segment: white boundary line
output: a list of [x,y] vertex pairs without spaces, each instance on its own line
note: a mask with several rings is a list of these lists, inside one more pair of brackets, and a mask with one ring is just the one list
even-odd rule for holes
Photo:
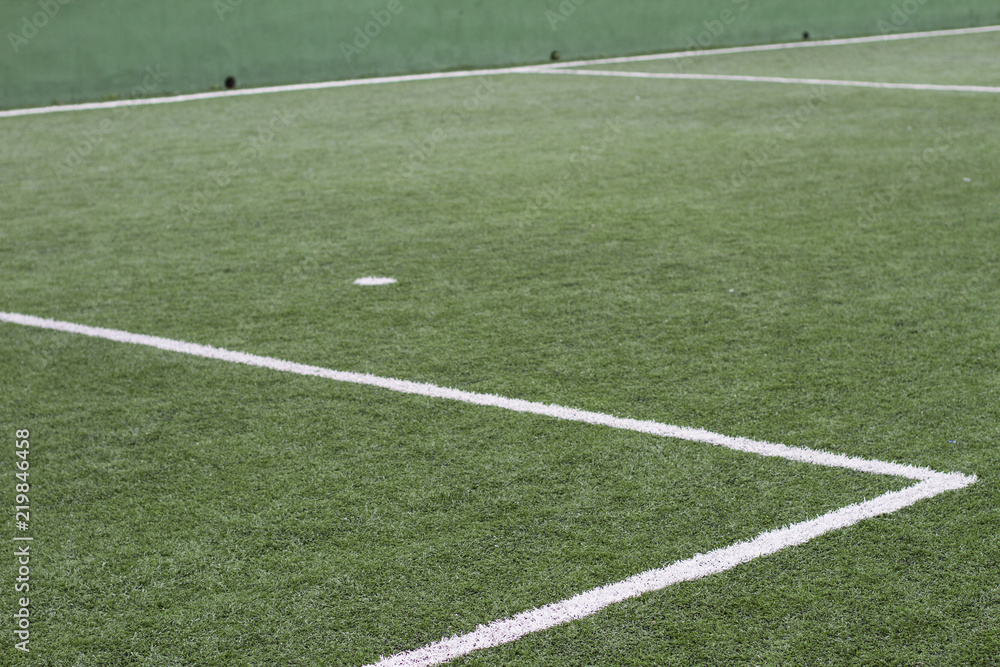
[[656,60],[712,55],[723,55],[810,47],[848,45],[933,37],[955,36],[996,32],[1000,32],[1000,25],[851,38],[736,47],[708,50],[697,50],[581,61],[492,69],[442,72],[297,84],[226,91],[218,91],[161,97],[5,110],[0,110],[0,118],[5,118],[65,112],[107,109],[136,106],[146,106],[251,95],[318,90],[356,86],[519,73],[534,73],[563,68],[589,65],[642,62]]
[[95,110],[137,106],[146,106],[203,100],[277,93],[307,91],[380,84],[506,74],[534,72],[539,66],[525,66],[508,68],[441,72],[308,83],[277,86],[186,94],[166,97],[142,98],[101,102],[15,109],[0,112],[0,118],[35,115],[73,111]]
[[479,626],[474,631],[380,660],[368,667],[432,667],[477,650],[512,642],[526,635],[595,614],[610,605],[681,582],[695,580],[808,541],[833,530],[844,528],[869,518],[891,513],[945,492],[966,487],[978,481],[975,475],[937,472],[929,468],[858,458],[810,449],[722,435],[708,431],[653,422],[622,418],[605,414],[358,373],[333,370],[187,342],[0,311],[0,321],[20,325],[75,334],[285,372],[383,388],[389,390],[480,405],[704,443],[794,461],[920,480],[917,484],[861,503],[849,505],[813,519],[763,533],[755,538],[631,576],[625,580],[586,591],[568,599]]
[[637,78],[751,82],[856,87],[882,89],[984,93],[1000,93],[1000,87],[955,85],[873,82],[863,81],[841,80],[734,75],[684,73],[666,73],[602,70],[550,69],[537,70],[538,73]]
[[646,571],[619,582],[587,591],[566,600],[477,627],[473,632],[441,640],[418,649],[383,659],[366,667],[431,667],[478,650],[512,642],[526,635],[590,616],[613,604],[686,581],[691,581],[728,570],[753,560],[805,542],[831,531],[851,526],[865,519],[898,511],[919,501],[972,483],[950,484],[942,480],[927,480],[902,490],[887,493],[872,500],[847,506],[816,518],[764,533],[747,542],[741,542],[676,562],[663,568]]
[[605,64],[630,63],[713,55],[722,55],[828,46],[852,45],[936,37],[958,36],[985,33],[1000,32],[1000,25],[906,33],[811,41],[792,42],[713,49],[694,50],[654,54],[573,61],[541,66],[547,69]]
[[0,321],[27,326],[78,334],[119,342],[153,347],[158,349],[308,376],[316,376],[341,382],[378,387],[404,393],[494,407],[521,413],[527,413],[719,446],[743,452],[830,467],[844,468],[862,472],[895,476],[924,481],[942,479],[943,474],[929,468],[860,458],[811,449],[723,435],[705,430],[627,418],[566,407],[523,400],[347,371],[340,371],[203,345],[112,329],[101,328],[13,313],[0,312]]

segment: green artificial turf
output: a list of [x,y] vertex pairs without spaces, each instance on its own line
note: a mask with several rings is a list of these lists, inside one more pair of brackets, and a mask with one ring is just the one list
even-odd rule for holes
[[[979,483],[724,572],[610,607],[597,615],[457,660],[455,664],[577,665],[750,664],[997,664],[1000,581],[996,524],[1000,360],[996,95],[836,89],[745,83],[509,75],[370,86],[0,120],[0,310],[156,335],[313,364],[709,429],[716,432],[979,475]],[[14,431],[32,430],[32,653],[13,650],[12,622],[0,648],[4,665],[358,665],[855,502],[906,486],[906,481],[772,460],[702,445],[289,375],[0,323],[0,428],[9,444],[0,475],[13,505]],[[880,45],[876,59],[848,47],[796,52],[798,77],[819,57],[823,77],[944,83],[996,83],[995,37],[971,36]],[[770,55],[726,56],[725,73],[790,76]],[[3,558],[3,614],[14,613],[15,558]],[[359,288],[352,280],[372,274],[396,277],[396,285]],[[796,126],[781,122],[807,105]]]

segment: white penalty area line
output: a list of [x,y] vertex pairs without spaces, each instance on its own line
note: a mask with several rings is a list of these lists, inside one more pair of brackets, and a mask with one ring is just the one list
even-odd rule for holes
[[982,86],[899,83],[802,78],[686,73],[664,73],[604,70],[549,69],[535,71],[540,73],[654,79],[726,81],[831,86],[859,87],[864,88],[983,93],[1000,93],[1000,87]]
[[697,56],[722,55],[811,47],[861,44],[923,38],[968,35],[1000,31],[999,25],[967,28],[836,39],[673,52],[647,55],[574,61],[502,68],[440,72],[319,82],[177,95],[169,96],[5,110],[0,110],[0,118],[16,117],[75,111],[110,109],[125,107],[158,105],[203,100],[275,93],[308,91],[357,86],[495,75],[544,72],[550,70],[590,65],[640,62]]
[[590,616],[613,604],[676,584],[715,574],[870,518],[891,513],[945,492],[960,489],[977,482],[976,476],[953,472],[945,474],[928,468],[841,455],[828,452],[729,436],[698,429],[618,417],[612,415],[365,374],[335,370],[182,341],[13,313],[0,312],[0,322],[75,334],[285,372],[386,389],[393,391],[473,404],[709,444],[740,451],[819,465],[920,480],[913,486],[832,511],[820,517],[763,533],[755,538],[635,575],[624,580],[584,592],[571,598],[482,625],[467,634],[444,639],[420,648],[389,657],[372,664],[378,667],[431,667],[478,650],[512,642],[526,635]]
[[[515,412],[527,413],[719,446],[739,451],[811,464],[926,481],[940,479],[944,474],[925,467],[853,457],[818,450],[724,435],[700,429],[621,417],[566,407],[409,381],[347,371],[340,371],[198,344],[117,330],[95,327],[20,314],[0,312],[0,321],[27,326],[78,334],[117,342],[134,344],[201,357],[309,376],[316,376],[341,382],[378,387],[398,392],[499,408]],[[956,479],[965,477],[959,473]]]

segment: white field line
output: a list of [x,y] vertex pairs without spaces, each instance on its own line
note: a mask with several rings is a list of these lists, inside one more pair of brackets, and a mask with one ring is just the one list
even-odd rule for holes
[[617,417],[605,414],[358,373],[333,370],[187,342],[0,311],[0,321],[32,327],[70,333],[280,371],[387,389],[394,391],[487,406],[721,446],[740,451],[839,468],[904,477],[920,482],[903,490],[886,493],[878,498],[839,509],[813,519],[764,533],[755,538],[629,577],[625,580],[587,591],[567,600],[486,624],[467,634],[450,638],[379,661],[378,667],[400,666],[411,667],[438,665],[470,652],[518,640],[522,636],[597,613],[609,605],[684,581],[695,580],[805,542],[830,531],[850,526],[869,518],[893,512],[946,491],[963,488],[976,482],[976,476],[957,473],[942,473],[927,468],[840,455],[827,452],[722,435],[699,429]]
[[541,66],[547,69],[607,64],[644,62],[669,59],[717,55],[725,55],[815,47],[853,45],[913,39],[955,36],[1000,32],[1000,25],[975,27],[860,37],[746,46],[714,49],[704,49],[654,54],[573,61],[569,61]]
[[206,92],[171,96],[88,103],[26,108],[0,111],[0,118],[46,114],[73,111],[95,110],[137,106],[147,106],[212,99],[289,92],[308,91],[357,86],[480,76],[488,76],[515,73],[534,72],[538,66],[519,67],[479,70],[454,71],[319,82],[266,87]]
[[586,591],[566,600],[527,611],[507,619],[500,619],[479,627],[467,634],[444,639],[415,650],[385,658],[367,667],[432,667],[478,650],[512,642],[526,635],[592,615],[613,604],[686,581],[691,581],[731,569],[739,565],[795,545],[800,545],[825,533],[847,527],[866,519],[894,512],[927,498],[972,484],[975,478],[965,478],[970,481],[946,480],[942,478],[924,481],[902,490],[887,493],[872,500],[847,506],[816,518],[764,533],[747,542],[741,542],[635,575],[622,581]]
[[1000,87],[956,85],[897,83],[823,79],[711,74],[685,73],[666,73],[602,70],[548,69],[536,71],[542,73],[656,79],[727,81],[837,86],[883,89],[985,93],[1000,93]]
[[251,95],[318,90],[355,86],[506,74],[531,73],[553,69],[588,65],[642,62],[654,60],[710,55],[723,55],[808,47],[846,45],[922,38],[967,35],[1000,31],[1000,25],[852,38],[737,47],[708,50],[699,50],[592,60],[491,69],[442,72],[321,82],[178,95],[172,96],[26,108],[0,111],[0,118],[136,106],[146,106]]
[[0,321],[77,334],[119,342],[147,346],[169,351],[309,376],[317,376],[336,381],[377,387],[403,393],[439,398],[580,422],[714,445],[744,452],[831,467],[923,480],[939,479],[944,475],[929,468],[853,457],[817,450],[723,435],[700,429],[620,417],[555,405],[541,403],[353,372],[335,370],[181,341],[12,313],[0,312]]

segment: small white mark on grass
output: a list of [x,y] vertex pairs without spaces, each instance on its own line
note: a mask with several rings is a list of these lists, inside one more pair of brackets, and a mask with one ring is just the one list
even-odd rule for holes
[[397,282],[396,278],[386,277],[363,277],[355,280],[353,284],[357,285],[370,286],[392,284]]
[[968,177],[963,177],[963,181],[967,183],[970,182],[971,182],[972,179]]

